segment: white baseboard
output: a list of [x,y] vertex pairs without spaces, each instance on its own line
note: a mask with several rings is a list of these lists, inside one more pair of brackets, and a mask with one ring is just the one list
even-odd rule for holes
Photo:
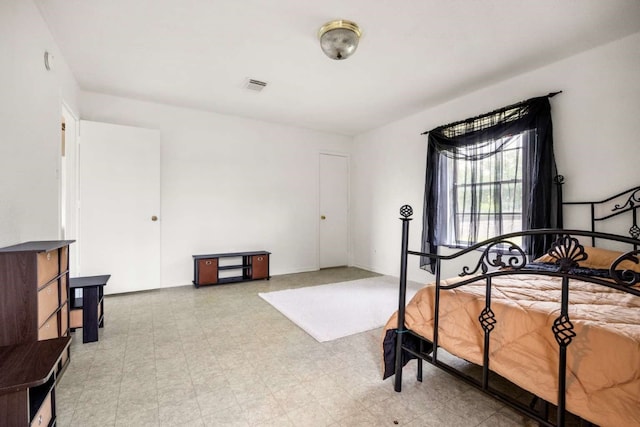
[[314,267],[306,267],[290,269],[286,269],[277,271],[271,271],[271,276],[280,275],[292,274],[317,271],[320,269],[316,266],[312,266]]
[[377,271],[375,271],[375,269],[370,266],[360,264],[356,263],[350,264],[351,267],[353,267],[369,271],[375,273],[382,274],[384,274]]

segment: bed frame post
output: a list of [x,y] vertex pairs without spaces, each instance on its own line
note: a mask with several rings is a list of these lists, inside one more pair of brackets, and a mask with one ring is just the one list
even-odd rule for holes
[[[633,238],[634,234],[638,232],[638,224],[637,213],[637,209],[632,210],[632,226],[630,230],[630,234],[631,234]],[[638,250],[638,244],[634,244],[634,250]],[[635,238],[639,238],[637,233]]]
[[[595,204],[591,202],[590,206],[591,220],[591,231],[595,233]],[[592,236],[591,241],[592,239],[592,246],[596,247],[596,241],[595,236]]]
[[400,268],[398,314],[398,320],[396,332],[395,369],[395,384],[394,388],[396,392],[400,392],[402,384],[402,355],[403,335],[405,331],[406,282],[407,272],[407,257],[408,247],[409,225],[410,217],[413,212],[410,205],[403,205],[400,210],[402,225],[402,234]]
[[573,325],[570,320],[568,312],[569,296],[569,281],[567,277],[562,277],[561,314],[554,322],[552,329],[556,340],[559,346],[558,388],[557,415],[557,426],[565,426],[566,383],[567,346],[571,343],[572,339],[576,336]]

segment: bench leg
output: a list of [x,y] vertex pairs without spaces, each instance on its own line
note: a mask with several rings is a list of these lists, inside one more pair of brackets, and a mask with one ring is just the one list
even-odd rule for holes
[[99,313],[101,313],[101,319],[99,324],[99,328],[103,328],[104,326],[104,303],[103,286],[99,286],[99,292],[98,296],[100,303],[100,308]]
[[83,343],[98,341],[98,294],[99,292],[98,287],[87,287],[83,289]]

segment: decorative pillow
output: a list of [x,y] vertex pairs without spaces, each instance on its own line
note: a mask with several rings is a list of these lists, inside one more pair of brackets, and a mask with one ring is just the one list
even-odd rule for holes
[[[587,256],[587,259],[578,262],[579,266],[584,268],[599,269],[603,269],[608,270],[615,260],[625,252],[623,252],[588,246],[584,246],[584,250]],[[617,270],[631,270],[636,272],[640,272],[640,263],[635,263],[632,261],[625,260],[617,266]],[[557,260],[546,254],[534,260],[537,262],[542,262],[553,263]]]

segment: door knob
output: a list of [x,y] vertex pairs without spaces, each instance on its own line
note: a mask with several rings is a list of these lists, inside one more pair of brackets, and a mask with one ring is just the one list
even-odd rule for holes
[[325,215],[321,215],[320,219],[321,217],[321,220],[325,220],[326,218],[326,216]]
[[155,215],[154,214],[151,218],[152,221],[157,221],[158,219],[159,218]]

